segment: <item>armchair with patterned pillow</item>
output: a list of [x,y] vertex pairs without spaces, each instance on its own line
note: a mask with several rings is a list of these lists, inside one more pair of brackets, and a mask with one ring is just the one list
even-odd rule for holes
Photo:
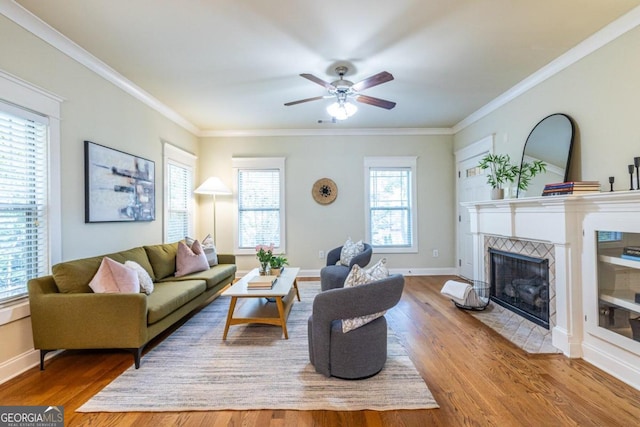
[[[387,359],[387,323],[384,315],[385,311],[395,306],[401,298],[404,285],[404,277],[398,273],[384,278],[357,285],[327,290],[316,295],[313,302],[312,314],[308,320],[308,340],[310,360],[317,372],[327,376],[332,376],[344,379],[358,379],[370,377],[381,371]],[[352,322],[357,319],[361,321]]]
[[349,238],[344,245],[330,250],[327,254],[327,261],[326,266],[321,269],[320,274],[322,291],[343,287],[346,278],[354,265],[358,265],[363,268],[369,264],[373,253],[371,245],[359,241],[355,244]]

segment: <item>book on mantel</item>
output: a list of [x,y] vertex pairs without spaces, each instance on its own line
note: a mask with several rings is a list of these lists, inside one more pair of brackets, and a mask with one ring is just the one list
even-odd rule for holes
[[571,181],[569,182],[554,183],[545,185],[542,196],[562,195],[581,194],[600,192],[600,183],[597,181]]
[[271,289],[273,285],[277,280],[277,276],[255,276],[248,281],[247,286],[248,289]]

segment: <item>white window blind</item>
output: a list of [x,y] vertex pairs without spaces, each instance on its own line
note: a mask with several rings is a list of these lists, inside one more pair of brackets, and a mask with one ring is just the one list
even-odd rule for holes
[[366,221],[368,238],[374,248],[381,252],[413,252],[417,251],[416,233],[417,211],[415,204],[416,190],[416,157],[381,157],[379,158],[365,158],[366,206]]
[[47,211],[48,201],[48,119],[9,105],[0,104],[0,301],[6,301],[24,296],[27,292],[26,284],[29,279],[48,274],[49,268],[49,240]]
[[276,169],[239,169],[238,174],[238,204],[239,248],[253,248],[257,245],[262,244],[268,245],[273,243],[275,247],[281,247],[280,230],[281,218],[280,185],[280,171]]
[[190,234],[190,224],[191,204],[193,188],[193,173],[190,167],[173,162],[167,162],[167,176],[168,198],[166,241],[171,242],[179,241]]

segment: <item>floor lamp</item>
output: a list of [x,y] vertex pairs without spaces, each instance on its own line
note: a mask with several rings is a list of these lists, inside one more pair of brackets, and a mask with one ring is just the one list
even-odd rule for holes
[[215,245],[216,243],[216,195],[228,195],[232,194],[231,190],[217,177],[209,177],[193,192],[196,194],[204,194],[213,196],[213,239]]

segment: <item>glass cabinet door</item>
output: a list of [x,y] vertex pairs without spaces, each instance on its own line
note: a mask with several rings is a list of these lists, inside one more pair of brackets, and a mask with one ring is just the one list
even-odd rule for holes
[[640,233],[633,233],[599,230],[597,234],[598,284],[598,309],[599,313],[598,326],[628,338],[640,341]]

